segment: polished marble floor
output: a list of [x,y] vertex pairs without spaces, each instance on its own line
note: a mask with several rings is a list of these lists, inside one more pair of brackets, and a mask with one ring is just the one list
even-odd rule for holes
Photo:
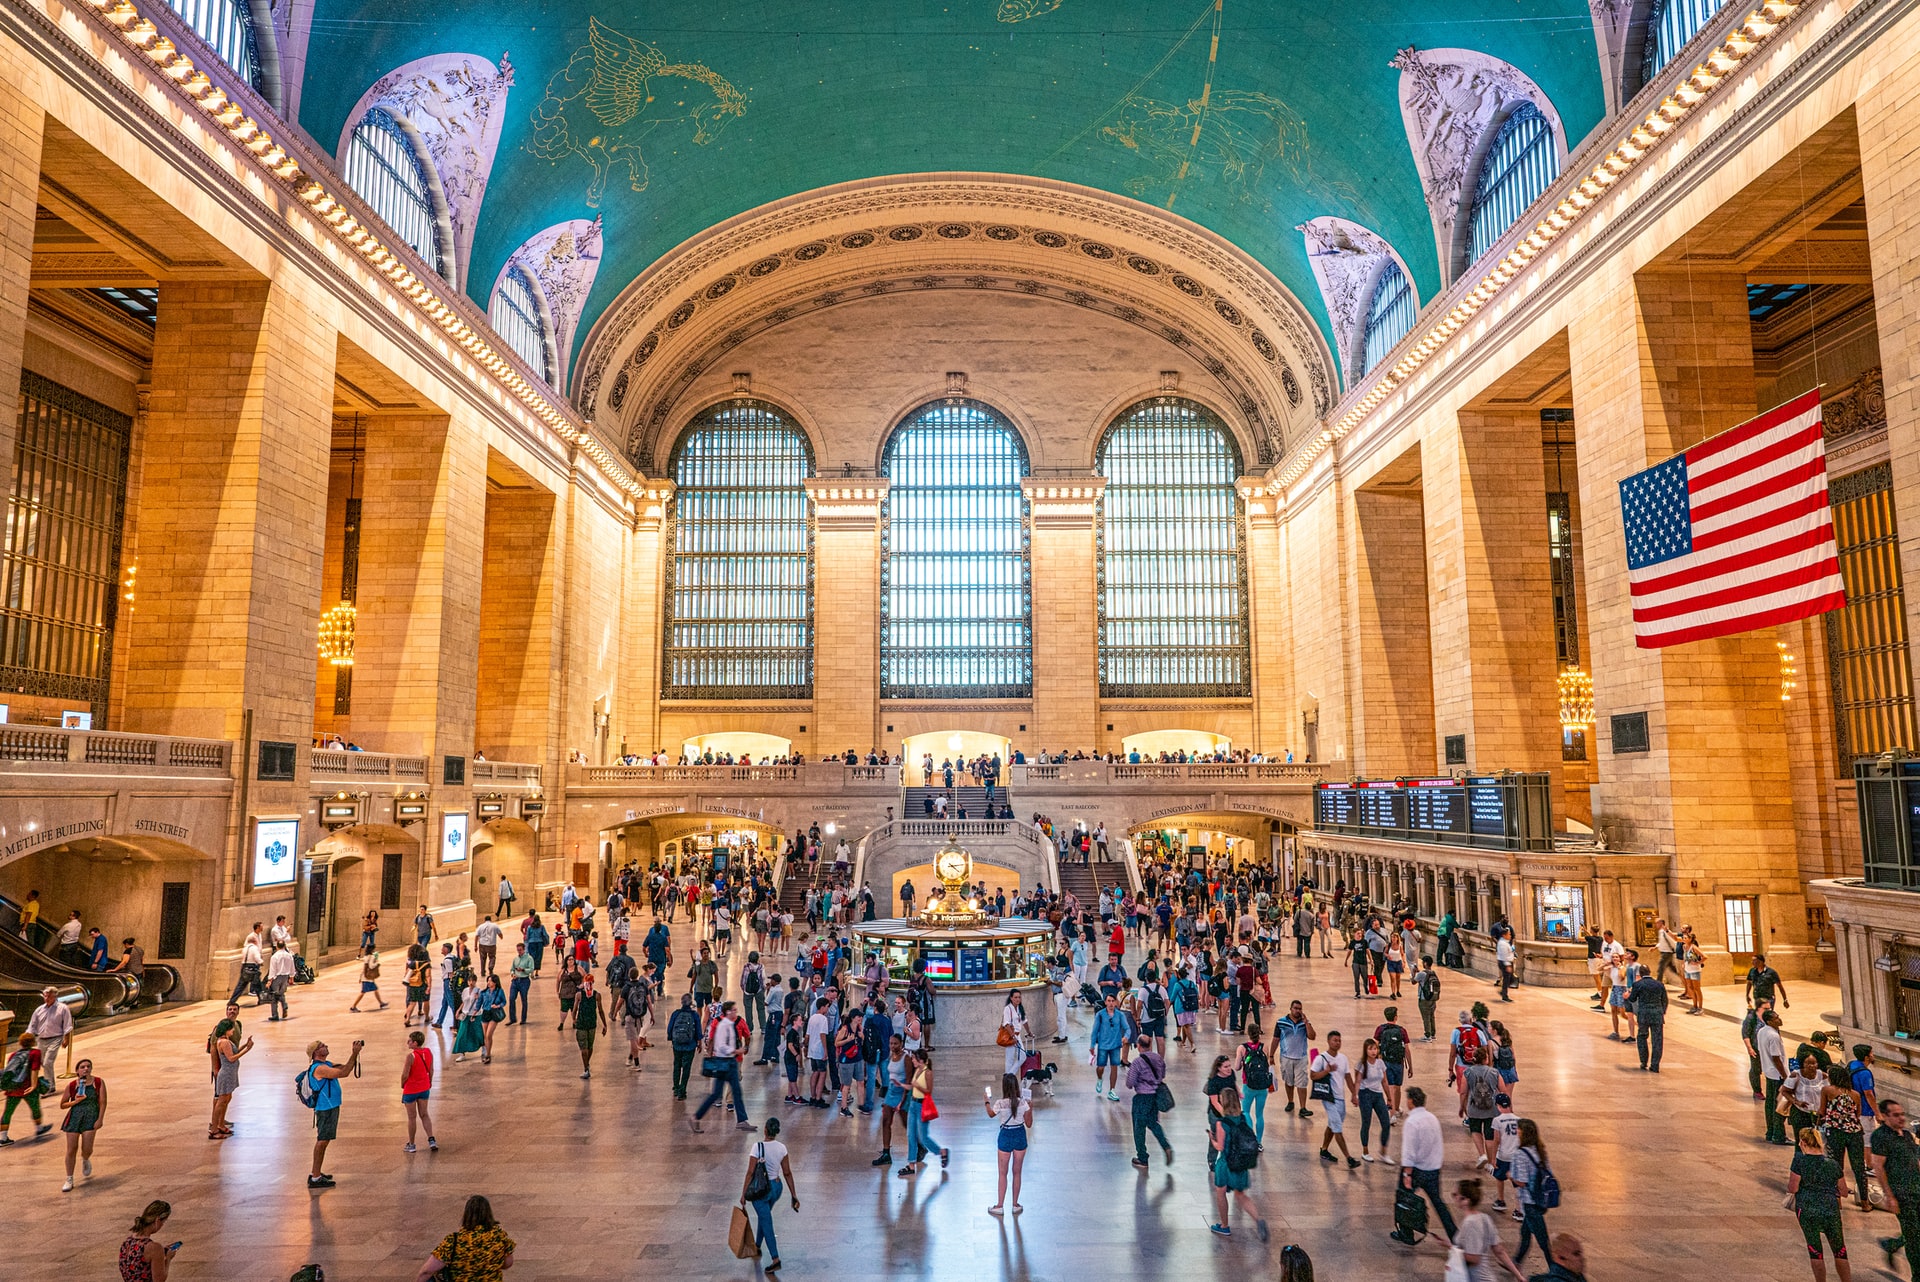
[[[725,1234],[750,1139],[721,1124],[692,1135],[668,1088],[669,1056],[660,1049],[637,1076],[603,1036],[592,1082],[581,1082],[572,1035],[556,1033],[552,990],[536,991],[532,1026],[502,1030],[493,1064],[443,1062],[433,1100],[441,1153],[403,1154],[399,1008],[350,1016],[351,976],[337,971],[294,993],[290,1022],[242,1011],[258,1049],[245,1060],[230,1116],[239,1134],[210,1143],[204,1038],[220,1010],[210,1002],[105,1030],[83,1040],[112,1094],[91,1180],[62,1195],[60,1135],[0,1151],[0,1278],[109,1278],[126,1223],[155,1196],[176,1206],[168,1236],[184,1240],[174,1277],[278,1281],[311,1258],[337,1282],[404,1282],[458,1217],[467,1194],[486,1192],[519,1247],[514,1279],[749,1278],[757,1269],[726,1251]],[[1198,1090],[1209,1059],[1230,1040],[1203,1030],[1199,1054],[1176,1058],[1171,1076],[1182,1105],[1168,1118],[1178,1160],[1144,1174],[1132,1169],[1127,1105],[1092,1097],[1083,1020],[1075,1011],[1055,1097],[1039,1105],[1021,1218],[993,1219],[994,1134],[976,1094],[999,1070],[995,1048],[942,1057],[938,1136],[954,1150],[951,1168],[909,1181],[873,1169],[878,1121],[782,1106],[784,1077],[749,1069],[749,1114],[785,1118],[804,1210],[776,1212],[786,1275],[1068,1279],[1079,1276],[1273,1276],[1283,1243],[1304,1244],[1321,1279],[1439,1279],[1445,1254],[1433,1243],[1413,1252],[1389,1241],[1392,1168],[1328,1166],[1316,1159],[1317,1129],[1270,1110],[1266,1153],[1251,1190],[1272,1226],[1273,1242],[1212,1236]],[[1507,1008],[1479,980],[1448,974],[1442,1014],[1481,998],[1493,1002],[1517,1036],[1519,1113],[1539,1120],[1567,1195],[1551,1226],[1583,1236],[1594,1282],[1694,1276],[1732,1266],[1743,1280],[1801,1279],[1809,1272],[1793,1218],[1781,1209],[1786,1150],[1763,1147],[1735,1025],[1716,1016],[1671,1019],[1665,1072],[1649,1078],[1576,993],[1524,988]],[[342,1049],[355,1036],[368,1039],[364,1077],[346,1082],[341,1134],[327,1162],[339,1185],[316,1194],[305,1188],[311,1126],[290,1085],[313,1037]],[[1275,999],[1302,998],[1319,1029],[1371,1030],[1382,1002],[1355,1002],[1339,962],[1282,958],[1273,969]],[[1886,1276],[1871,1241],[1892,1219],[1848,1212],[1847,1230],[1860,1277]],[[1441,1057],[1416,1043],[1415,1083],[1442,1084]],[[1449,1177],[1470,1172],[1464,1132],[1448,1126]],[[1821,1007],[1806,999],[1788,1028],[1800,1032]],[[1909,1088],[1890,1072],[1883,1093]],[[1511,1248],[1519,1227],[1499,1219]]]

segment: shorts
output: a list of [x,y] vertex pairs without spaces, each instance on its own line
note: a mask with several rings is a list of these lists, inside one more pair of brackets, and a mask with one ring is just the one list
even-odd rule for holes
[[323,1110],[316,1110],[314,1116],[316,1131],[316,1141],[331,1141],[336,1138],[337,1134],[340,1109],[337,1107]]
[[1604,963],[1602,957],[1596,955],[1587,959],[1587,969],[1589,974],[1593,976],[1597,976],[1601,973]]
[[1404,973],[1404,962],[1389,959],[1386,964],[1387,973],[1394,975],[1399,975]]
[[1507,1180],[1511,1172],[1511,1161],[1507,1159],[1498,1159],[1495,1164],[1492,1177],[1498,1182]]
[[583,1050],[592,1050],[597,1034],[597,1028],[575,1028],[576,1044]]
[[1384,1085],[1399,1086],[1403,1084],[1405,1073],[1405,1063],[1384,1063]]
[[897,1083],[889,1086],[883,1101],[883,1107],[896,1109],[900,1108],[905,1098],[905,1087]]
[[1166,1031],[1166,1022],[1164,1018],[1146,1021],[1141,1027],[1142,1034],[1149,1036],[1164,1039]]
[[1347,1099],[1337,1094],[1334,1099],[1321,1101],[1325,1118],[1325,1128],[1335,1134],[1342,1134],[1347,1108]]
[[362,980],[360,984],[360,992],[363,994],[377,992],[377,984],[372,981]]
[[1122,1048],[1118,1047],[1110,1049],[1102,1047],[1096,1049],[1096,1070],[1108,1066],[1119,1066],[1121,1062]]
[[1002,1127],[998,1129],[997,1150],[1003,1153],[1008,1153],[1025,1151],[1028,1146],[1026,1126]]
[[431,1090],[415,1092],[404,1092],[401,1098],[403,1103],[425,1102],[430,1098]]
[[1498,1072],[1501,1079],[1506,1085],[1510,1086],[1516,1083],[1518,1079],[1517,1070],[1513,1069],[1499,1069]]
[[1303,1089],[1311,1086],[1311,1078],[1307,1069],[1307,1061],[1305,1057],[1295,1058],[1282,1056],[1279,1060],[1279,1080],[1284,1087],[1292,1089]]
[[424,986],[406,985],[406,1001],[410,1004],[426,1003],[427,999],[427,990]]
[[559,998],[559,1007],[561,1012],[564,1013],[572,1011],[574,1004],[574,999],[570,997]]
[[1611,988],[1608,1003],[1611,1008],[1626,1010],[1626,988],[1616,985]]
[[1175,1015],[1176,1024],[1181,1027],[1191,1027],[1195,1022],[1195,1013],[1188,1011],[1182,1011]]
[[829,1065],[827,1060],[823,1058],[810,1058],[808,1062],[811,1073],[824,1073],[828,1072]]
[[1477,1118],[1469,1117],[1466,1121],[1467,1128],[1470,1134],[1475,1134],[1489,1139],[1493,1138],[1492,1118]]

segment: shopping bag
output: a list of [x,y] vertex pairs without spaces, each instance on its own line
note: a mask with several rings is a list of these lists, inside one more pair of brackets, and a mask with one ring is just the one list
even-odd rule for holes
[[735,1257],[740,1259],[757,1258],[760,1252],[754,1240],[753,1228],[749,1215],[743,1207],[736,1205],[732,1210],[728,1239],[730,1248]]

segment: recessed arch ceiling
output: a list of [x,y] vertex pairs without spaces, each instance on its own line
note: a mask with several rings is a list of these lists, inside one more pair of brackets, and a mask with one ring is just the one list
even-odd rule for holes
[[584,4],[534,0],[318,0],[304,62],[300,122],[313,137],[336,138],[365,92],[395,67],[456,52],[510,63],[512,79],[465,277],[479,302],[509,256],[539,231],[571,220],[602,219],[602,262],[576,331],[585,336],[631,281],[673,248],[739,213],[823,187],[892,175],[963,171],[1051,178],[1166,208],[1234,244],[1298,298],[1328,347],[1336,340],[1297,226],[1332,215],[1374,230],[1403,256],[1424,299],[1443,283],[1427,201],[1406,133],[1395,58],[1408,48],[1474,50],[1518,68],[1555,107],[1571,146],[1602,117],[1605,94],[1592,10],[1579,0],[1462,0],[1442,7],[1417,0],[1350,6],[1279,5],[1249,0],[597,0]]

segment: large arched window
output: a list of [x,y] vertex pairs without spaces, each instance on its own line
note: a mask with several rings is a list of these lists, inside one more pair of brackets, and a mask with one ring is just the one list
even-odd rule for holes
[[1724,0],[1655,0],[1648,14],[1645,50],[1642,59],[1642,85],[1651,80],[1707,25],[1723,6]]
[[669,468],[675,486],[666,609],[662,693],[669,698],[806,698],[812,693],[812,525],[803,481],[813,472],[808,440],[778,410],[761,402],[740,398],[717,407],[693,421],[676,445]]
[[494,329],[521,359],[538,372],[551,385],[555,383],[555,363],[549,327],[531,281],[523,268],[516,264],[508,269],[496,290],[489,309],[489,319]]
[[388,225],[438,273],[445,276],[449,267],[441,261],[437,225],[429,189],[430,175],[423,167],[401,125],[382,107],[368,109],[352,134],[345,163],[345,180]]
[[1027,502],[1021,484],[1029,469],[1023,443],[1012,427],[991,410],[975,402],[951,398],[916,412],[896,428],[883,451],[883,472],[891,485],[885,505],[881,595],[881,693],[883,698],[1026,697],[1031,695],[1031,609]]
[[1388,260],[1373,293],[1365,326],[1361,374],[1371,371],[1410,330],[1418,314],[1418,302],[1407,276],[1396,261]]
[[1479,260],[1558,176],[1558,159],[1551,122],[1532,102],[1523,102],[1506,117],[1486,154],[1475,189],[1468,227],[1465,267]]
[[1100,504],[1098,576],[1100,692],[1103,697],[1231,697],[1251,694],[1244,537],[1236,488],[1241,462],[1231,434],[1208,410],[1189,401],[1164,396],[1135,406],[1114,422],[1099,445],[1095,469],[1107,482]]

